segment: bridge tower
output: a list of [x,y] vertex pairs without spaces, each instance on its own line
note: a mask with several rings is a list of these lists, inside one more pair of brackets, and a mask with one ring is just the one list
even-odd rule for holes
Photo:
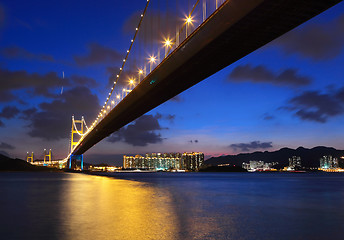
[[43,160],[45,165],[47,159],[50,164],[51,162],[51,155],[52,157],[51,153],[51,149],[49,149],[48,153],[46,149],[44,149],[44,159]]
[[[74,115],[72,117],[71,140],[70,143],[70,153],[72,153],[75,147],[79,142],[80,137],[77,141],[77,137],[73,135],[78,134],[81,138],[84,134],[84,129],[85,131],[84,124],[87,130],[87,126],[83,116],[82,116],[81,120],[75,120]],[[83,155],[76,155],[70,154],[69,164],[69,168],[73,167],[72,166],[72,160],[73,158],[77,159],[81,161],[81,170],[83,170]],[[78,128],[77,124],[78,126],[79,124],[79,130]]]
[[28,152],[27,153],[27,158],[26,156],[27,162],[29,162],[33,163],[34,159],[34,154],[32,151],[31,154]]

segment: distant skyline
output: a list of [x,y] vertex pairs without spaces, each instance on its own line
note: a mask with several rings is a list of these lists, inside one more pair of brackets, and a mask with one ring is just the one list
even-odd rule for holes
[[[98,162],[119,163],[123,154],[129,155],[156,152],[204,152],[206,157],[264,150],[272,151],[285,147],[295,148],[302,146],[309,148],[317,146],[329,146],[344,150],[344,69],[344,3],[342,2],[309,21],[217,73],[156,108],[90,149],[84,156],[85,162]],[[55,158],[67,157],[72,114],[79,118],[83,115],[89,124],[93,121],[108,93],[111,77],[119,67],[134,32],[128,29],[135,15],[143,10],[146,0],[120,1],[103,0],[96,4],[92,0],[78,1],[15,1],[5,0],[0,3],[0,153],[24,159],[27,151],[34,151],[37,158],[43,156],[43,148],[52,149]],[[184,6],[180,0],[182,9],[187,13],[191,0]],[[62,80],[63,70],[66,76]]]

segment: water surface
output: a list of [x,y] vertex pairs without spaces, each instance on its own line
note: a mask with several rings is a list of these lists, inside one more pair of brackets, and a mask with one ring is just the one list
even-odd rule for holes
[[260,173],[110,173],[106,177],[69,173],[0,173],[0,239],[342,239],[341,235],[344,216],[344,174],[328,173],[293,174],[275,173],[264,174]]

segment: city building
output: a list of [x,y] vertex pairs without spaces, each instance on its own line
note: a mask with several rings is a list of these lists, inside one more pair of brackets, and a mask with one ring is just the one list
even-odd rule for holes
[[138,169],[161,170],[182,170],[195,171],[199,169],[204,162],[204,154],[199,152],[194,152],[190,153],[147,153],[144,157],[140,155],[133,156],[129,156],[123,155],[123,168],[128,169]]
[[293,157],[289,158],[289,165],[287,169],[288,171],[293,170],[301,169],[301,157],[297,156],[291,156]]
[[326,156],[322,156],[324,157],[320,158],[320,169],[334,169],[339,168],[338,159],[331,156],[332,155],[328,155]]
[[264,161],[250,161],[249,163],[245,163],[245,162],[242,163],[242,167],[250,172],[261,171],[274,171],[277,169],[271,168],[274,166],[278,164],[278,162],[264,163]]

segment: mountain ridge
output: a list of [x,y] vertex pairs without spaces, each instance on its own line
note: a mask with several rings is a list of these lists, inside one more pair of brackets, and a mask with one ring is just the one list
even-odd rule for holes
[[307,167],[319,167],[320,158],[325,155],[331,155],[339,159],[344,155],[344,150],[338,150],[332,147],[318,146],[309,149],[301,146],[295,149],[285,147],[280,149],[272,152],[266,151],[257,151],[250,153],[240,153],[236,155],[229,155],[217,157],[213,157],[205,161],[205,164],[210,165],[228,164],[241,166],[243,162],[256,161],[273,162],[277,162],[283,166],[287,166],[289,163],[289,158],[293,156],[297,156],[301,157],[301,162],[302,166]]

